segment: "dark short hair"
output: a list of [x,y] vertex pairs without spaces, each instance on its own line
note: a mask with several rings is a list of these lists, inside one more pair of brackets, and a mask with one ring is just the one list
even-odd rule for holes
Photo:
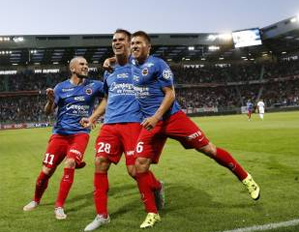
[[118,28],[117,30],[116,28],[116,32],[115,30],[114,34],[118,33],[122,33],[126,35],[128,39],[129,42],[131,39],[131,33],[128,31],[127,30]]
[[142,37],[146,40],[148,44],[151,44],[151,40],[150,37],[146,32],[142,31],[136,31],[138,32],[134,32],[132,35],[132,37],[137,37],[138,36]]

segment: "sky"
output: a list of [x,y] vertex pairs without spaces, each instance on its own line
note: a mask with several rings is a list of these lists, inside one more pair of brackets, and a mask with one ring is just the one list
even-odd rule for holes
[[45,35],[68,34],[111,34],[118,28],[123,28],[132,32],[138,30],[143,30],[149,33],[224,33],[242,29],[257,27],[262,28],[293,16],[299,15],[299,0],[104,0],[0,0],[0,35]]

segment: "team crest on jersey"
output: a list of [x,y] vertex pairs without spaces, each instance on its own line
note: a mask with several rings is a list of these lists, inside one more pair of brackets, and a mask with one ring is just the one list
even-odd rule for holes
[[87,88],[85,91],[85,92],[87,95],[91,95],[93,91],[92,90],[91,88]]
[[168,70],[164,70],[162,76],[163,74],[163,78],[166,79],[170,79],[172,77],[172,73],[170,69],[166,69]]
[[142,71],[142,76],[144,76],[148,75],[148,71],[149,73],[148,68],[144,68]]

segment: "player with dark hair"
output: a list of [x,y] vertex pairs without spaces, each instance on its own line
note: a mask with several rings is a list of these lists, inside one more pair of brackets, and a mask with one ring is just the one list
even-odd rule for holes
[[[125,155],[128,174],[135,179],[135,165],[134,151],[137,139],[141,129],[142,114],[138,102],[136,101],[135,94],[133,87],[133,76],[131,63],[129,63],[131,34],[127,31],[122,29],[117,29],[113,36],[112,43],[112,48],[114,52],[116,62],[111,73],[106,71],[104,75],[104,84],[105,96],[100,105],[88,119],[82,119],[82,124],[86,127],[91,126],[97,119],[105,113],[104,122],[97,139],[95,148],[96,152],[95,162],[94,185],[94,200],[97,214],[94,220],[85,227],[84,231],[91,231],[101,226],[110,222],[107,206],[109,185],[107,173],[110,167],[111,163],[117,164],[123,152]],[[162,189],[160,182],[156,180],[156,190]]]
[[56,107],[57,109],[56,122],[53,128],[53,133],[49,140],[47,149],[44,156],[42,169],[36,181],[35,192],[33,200],[23,207],[23,211],[30,211],[35,209],[39,204],[44,192],[48,185],[48,181],[55,171],[58,165],[65,159],[64,164],[64,173],[61,181],[57,199],[55,205],[55,215],[58,220],[65,219],[67,216],[64,211],[64,204],[72,185],[76,166],[81,166],[85,150],[89,140],[90,128],[83,128],[80,123],[81,118],[91,116],[96,98],[103,96],[103,82],[88,79],[88,64],[84,57],[75,57],[70,62],[69,66],[71,73],[71,78],[56,85],[54,89],[49,88],[46,90],[47,102],[44,109],[46,114],[53,113]]
[[195,123],[191,121],[181,109],[175,98],[175,93],[173,85],[173,73],[167,64],[161,59],[150,55],[151,43],[150,38],[146,32],[139,31],[132,34],[131,45],[131,53],[133,58],[134,70],[133,82],[137,100],[145,117],[141,124],[143,127],[138,138],[135,152],[136,160],[135,164],[136,170],[136,178],[141,196],[147,212],[147,217],[139,228],[146,228],[154,226],[160,219],[155,203],[153,190],[156,183],[153,178],[153,174],[149,171],[150,165],[158,163],[162,149],[168,137],[177,140],[187,149],[193,148],[215,160],[219,164],[229,169],[246,187],[251,195],[252,199],[257,200],[260,194],[259,186],[254,181],[249,173],[245,171],[237,161],[225,150],[213,145]]

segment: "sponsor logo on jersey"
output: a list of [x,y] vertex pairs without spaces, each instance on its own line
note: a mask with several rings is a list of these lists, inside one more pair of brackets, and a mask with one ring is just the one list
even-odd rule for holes
[[87,88],[85,91],[85,92],[87,95],[91,95],[93,92],[91,88]]
[[126,151],[128,152],[126,153],[128,157],[129,156],[134,155],[134,150],[130,151]]
[[124,95],[135,95],[133,84],[129,83],[120,83],[120,84],[113,82],[109,87],[109,91],[111,94]]
[[96,83],[91,83],[85,86],[89,87],[91,87]]
[[70,149],[70,152],[75,154],[80,157],[82,156],[82,153],[79,151],[75,149]]
[[164,69],[162,75],[164,79],[168,79],[172,78],[172,74],[173,75],[170,69],[166,69],[165,71]]
[[89,105],[75,105],[71,103],[70,103],[66,105],[66,110],[73,110],[71,109],[78,110],[87,110],[89,109]]
[[137,86],[134,86],[135,95],[137,99],[140,98],[145,98],[149,96],[150,95],[149,90],[149,88],[148,87],[140,86],[141,87]]
[[139,82],[139,76],[135,75],[133,75],[133,79],[135,82]]
[[137,63],[135,59],[132,59],[131,62],[133,65],[136,65]]
[[123,78],[128,78],[129,76],[129,74],[127,73],[119,73],[121,74],[117,74],[117,78],[120,78],[118,79]]
[[144,68],[143,70],[142,68],[141,74],[142,72],[142,76],[144,76],[148,75],[148,71],[149,73],[148,68]]
[[145,65],[150,68],[150,67],[155,66],[153,65],[155,64],[150,62]]
[[70,88],[64,89],[63,87],[62,92],[67,92],[75,90],[73,89],[75,88]]
[[[196,138],[203,135],[202,134],[200,131],[198,131],[194,133],[188,136],[187,135],[187,140],[191,140]],[[200,139],[199,141],[201,141]]]
[[85,101],[85,97],[83,96],[78,96],[73,98],[75,99],[73,100],[78,101]]

